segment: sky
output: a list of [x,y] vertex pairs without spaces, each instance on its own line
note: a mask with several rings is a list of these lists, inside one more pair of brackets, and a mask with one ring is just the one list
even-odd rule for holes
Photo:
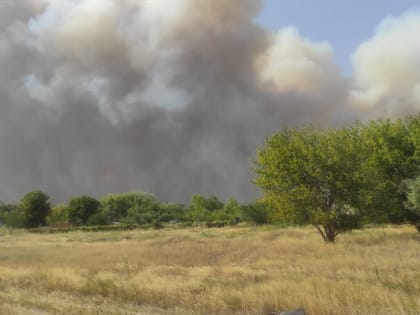
[[300,31],[301,35],[316,41],[326,41],[331,44],[335,51],[335,59],[344,73],[349,75],[352,71],[351,56],[360,43],[372,36],[376,27],[383,18],[390,16],[398,16],[408,10],[420,9],[420,2],[417,0],[346,0],[342,1],[332,0],[264,0],[263,7],[257,19],[260,24],[273,30],[277,30],[290,25],[297,27]]
[[289,1],[259,0],[169,0],[120,0],[0,0],[0,201],[17,200],[32,190],[44,190],[54,202],[62,202],[79,195],[91,195],[99,198],[109,193],[143,191],[152,193],[164,201],[187,202],[195,194],[214,195],[225,201],[233,197],[242,202],[255,200],[261,193],[252,183],[252,162],[258,147],[264,145],[264,139],[283,127],[299,127],[308,124],[321,128],[349,126],[357,120],[365,121],[380,118],[396,118],[420,112],[420,11],[415,8],[415,1],[401,0],[338,1],[326,0]]

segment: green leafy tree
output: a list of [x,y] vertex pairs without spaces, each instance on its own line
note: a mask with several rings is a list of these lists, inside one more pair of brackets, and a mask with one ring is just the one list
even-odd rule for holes
[[[408,116],[405,120],[409,133],[410,140],[415,149],[414,158],[415,162],[417,162],[417,166],[420,166],[420,114],[416,114],[418,115],[412,115]],[[418,175],[420,171],[420,169],[416,169]]]
[[376,215],[374,219],[375,223],[387,222],[396,223],[400,223],[404,221],[407,214],[405,205],[406,201],[406,196],[402,188],[404,179],[415,177],[418,173],[419,167],[419,160],[416,154],[415,136],[419,136],[416,123],[417,121],[414,116],[410,116],[405,119],[400,119],[395,121],[387,120],[381,120],[371,121],[362,128],[362,140],[369,149],[370,154],[369,159],[370,167],[375,170],[376,181],[371,188],[370,195],[365,196],[365,207],[374,211]]
[[160,215],[160,221],[164,222],[168,222],[172,221],[181,222],[185,220],[186,211],[184,205],[176,203],[170,203],[172,202],[168,203],[159,203]]
[[205,222],[214,221],[223,210],[224,208],[224,204],[218,198],[214,196],[207,198],[201,195],[194,195],[191,199],[190,204],[188,210],[189,215],[189,219],[196,224],[200,222]]
[[257,225],[261,225],[275,223],[275,215],[274,217],[275,212],[270,206],[265,203],[261,201],[255,201],[257,202],[245,204],[241,206],[241,217],[246,221]]
[[[127,192],[129,193],[114,194],[110,194],[104,197],[101,201],[101,209],[109,218],[110,222],[117,221],[127,221],[127,217],[131,217],[128,220],[132,223],[141,223],[137,220],[142,216],[141,221],[146,221],[145,217],[148,216],[150,221],[152,216],[155,220],[159,220],[158,216],[162,215],[162,220],[164,216],[163,214],[166,210],[164,206],[159,206],[154,196],[151,194],[140,192]],[[157,209],[163,210],[161,212]],[[154,213],[147,213],[152,211]]]
[[25,228],[27,225],[27,219],[24,213],[18,209],[18,208],[16,204],[8,204],[1,202],[0,203],[0,226],[3,225],[13,228]]
[[231,221],[238,220],[239,220],[241,215],[241,207],[239,203],[234,199],[232,198],[227,201],[227,202],[224,206],[223,210],[225,218],[223,219]]
[[49,215],[47,216],[46,221],[48,225],[60,223],[68,223],[69,221],[69,216],[68,205],[64,204],[58,204],[60,205],[55,205],[52,209]]
[[211,211],[219,210],[224,208],[224,203],[214,196],[210,196],[212,197],[202,199],[204,201],[203,205],[206,210]]
[[359,227],[361,214],[360,203],[362,191],[367,185],[367,181],[371,175],[364,166],[368,153],[365,146],[360,142],[360,125],[354,127],[337,130],[332,129],[322,132],[309,128],[301,130],[287,129],[277,133],[266,140],[265,146],[258,150],[254,168],[256,175],[254,183],[262,189],[264,196],[264,201],[276,210],[275,216],[284,220],[300,224],[313,224],[326,242],[334,242],[337,236],[342,233]]
[[7,227],[16,228],[26,228],[28,227],[27,218],[23,212],[18,209],[16,209],[13,211],[8,213],[5,217],[4,223]]
[[86,225],[90,217],[95,214],[99,212],[100,202],[96,199],[92,197],[88,196],[80,196],[72,199],[68,202],[68,214],[69,222],[76,225]]
[[207,209],[206,208],[206,199],[204,196],[200,195],[194,195],[191,199],[190,204],[188,210],[189,216],[189,220],[190,220],[195,224],[206,221],[209,217],[209,214]]
[[4,224],[5,224],[6,218],[12,211],[16,209],[16,205],[11,204],[7,204],[1,201],[0,202],[0,226]]
[[409,222],[414,225],[420,234],[420,176],[415,179],[409,179],[404,182],[406,187],[407,197],[407,201],[406,206],[408,210],[408,214],[406,217]]
[[133,193],[131,196],[130,208],[128,208],[126,217],[122,219],[122,222],[132,224],[156,224],[160,222],[161,216],[161,211],[159,204],[155,198],[152,194],[142,193]]
[[113,194],[109,194],[101,199],[101,207],[104,213],[106,213],[109,217],[111,222],[118,221],[127,216],[128,210],[133,207],[134,207],[138,198],[138,193],[134,192],[127,192],[129,193]]
[[87,225],[92,226],[100,226],[107,225],[111,222],[108,221],[108,217],[104,212],[100,211],[89,216],[88,220],[87,221]]
[[36,190],[29,193],[24,196],[19,203],[17,211],[18,211],[25,217],[26,221],[26,227],[31,228],[46,225],[46,219],[50,212],[51,208],[48,195],[41,191]]

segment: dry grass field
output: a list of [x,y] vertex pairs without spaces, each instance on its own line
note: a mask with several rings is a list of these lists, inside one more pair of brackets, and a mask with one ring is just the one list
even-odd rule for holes
[[325,244],[313,228],[258,228],[244,227],[217,229],[173,229],[153,231],[101,232],[74,232],[59,234],[31,234],[21,231],[0,230],[0,314],[155,314],[160,315],[187,314],[264,314],[303,306],[309,315],[336,314],[420,314],[420,235],[411,226],[367,229],[342,236],[336,244]]

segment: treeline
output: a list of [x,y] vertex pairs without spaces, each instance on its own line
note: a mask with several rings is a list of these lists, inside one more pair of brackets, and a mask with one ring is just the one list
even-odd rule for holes
[[242,221],[254,222],[259,224],[268,223],[267,218],[263,217],[262,212],[258,210],[256,205],[248,204],[242,205],[232,198],[224,203],[214,196],[210,197],[194,195],[188,205],[162,202],[158,200],[151,194],[139,192],[132,192],[117,194],[109,194],[98,200],[90,196],[78,196],[62,204],[51,206],[48,195],[41,191],[33,191],[24,196],[21,201],[15,204],[0,203],[0,223],[6,226],[16,228],[35,228],[46,226],[61,228],[71,226],[75,227],[90,226],[105,226],[109,225],[162,227],[166,224],[201,225],[209,227],[217,227],[229,225],[235,225]]
[[98,200],[90,196],[76,197],[63,204],[51,207],[48,195],[40,191],[33,191],[24,196],[21,201],[15,204],[0,203],[0,223],[9,227],[32,228],[43,226],[107,226],[119,224],[127,226],[149,226],[160,227],[166,224],[201,225],[212,227],[237,224],[242,221],[258,224],[311,224],[318,230],[326,242],[333,242],[340,233],[359,228],[366,224],[405,223],[413,224],[420,233],[420,114],[396,120],[377,120],[366,123],[357,123],[350,127],[322,130],[309,127],[298,129],[284,129],[267,138],[263,146],[258,149],[253,167],[254,177],[253,182],[264,192],[261,199],[249,204],[239,204],[234,198],[224,203],[215,197],[193,196],[188,205],[161,202],[151,194],[135,192],[107,195]]

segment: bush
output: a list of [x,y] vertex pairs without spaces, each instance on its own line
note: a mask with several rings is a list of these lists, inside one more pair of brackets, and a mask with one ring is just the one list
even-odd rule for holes
[[108,217],[104,212],[100,212],[93,214],[89,217],[87,221],[87,225],[92,226],[107,225],[109,224]]
[[98,212],[100,206],[100,202],[94,198],[89,196],[82,196],[71,199],[69,202],[68,207],[69,222],[76,225],[86,225],[90,217]]
[[0,201],[0,226],[6,224],[6,218],[10,213],[16,209],[16,205],[12,204],[6,204]]
[[4,218],[4,223],[7,227],[16,228],[26,228],[28,225],[27,218],[25,214],[21,211],[20,211],[16,209],[6,214]]
[[258,203],[254,203],[246,204],[241,206],[242,216],[243,220],[247,222],[250,222],[255,224],[260,225],[271,223],[271,211],[270,211],[268,206],[267,206],[262,203],[256,202]]
[[50,213],[47,217],[46,220],[48,225],[59,223],[65,223],[69,222],[69,213],[68,206],[65,204],[61,204],[53,207]]

